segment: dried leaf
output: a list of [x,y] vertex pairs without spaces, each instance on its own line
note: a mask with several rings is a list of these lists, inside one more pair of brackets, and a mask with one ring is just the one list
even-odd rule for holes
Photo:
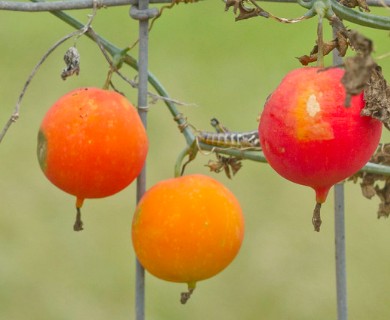
[[306,66],[310,63],[317,61],[317,56],[312,57],[314,56],[303,55],[305,56],[297,57],[297,58],[302,65]]
[[363,89],[366,102],[366,105],[362,112],[362,115],[373,117],[382,121],[387,128],[390,129],[390,90],[385,79],[382,76],[381,69],[375,62],[371,55],[373,51],[373,45],[372,41],[356,31],[347,30],[339,18],[334,17],[331,22],[332,26],[336,29],[340,43],[344,37],[349,45],[357,52],[356,56],[352,57],[346,58],[344,63],[345,69],[345,73],[341,81],[345,87],[346,91],[346,98],[345,105],[348,106],[352,95],[358,95]]
[[373,71],[377,65],[371,56],[373,49],[372,41],[355,31],[347,30],[345,28],[342,30],[337,30],[342,34],[346,36],[350,45],[357,53],[355,56],[346,58],[344,62],[345,69],[345,73],[341,81],[346,89],[346,98],[345,105],[349,107],[351,96],[359,94],[366,86],[370,78]]
[[371,76],[366,85],[364,89],[364,92],[366,103],[365,107],[362,111],[362,115],[370,116],[379,120],[390,130],[390,89],[386,81],[383,76],[381,71],[381,67],[377,66],[372,70]]
[[242,1],[243,0],[227,0],[226,3],[225,7],[225,11],[228,11],[230,7],[233,7],[233,10],[234,14],[237,14],[237,10],[238,11],[240,6],[243,6]]
[[377,214],[379,218],[384,217],[388,217],[390,214],[390,181],[387,180],[383,188],[379,188],[377,185],[375,188],[376,194],[377,194],[381,201]]
[[370,10],[366,2],[366,0],[340,0],[340,4],[341,4],[347,7],[352,8],[359,7],[359,9],[361,9],[367,12],[370,12]]
[[64,60],[66,64],[66,68],[62,70],[61,77],[64,81],[65,80],[70,76],[74,74],[78,75],[80,71],[80,55],[76,47],[70,47],[66,52],[64,56]]
[[361,187],[363,196],[367,198],[368,199],[370,199],[376,195],[376,191],[373,185],[374,184],[369,184],[361,183],[360,185]]
[[[323,53],[324,56],[328,55],[332,50],[337,49],[339,53],[339,56],[344,57],[346,53],[349,46],[349,42],[347,37],[344,32],[337,31],[336,34],[336,38],[330,41],[326,42],[324,42]],[[309,55],[305,55],[298,58],[302,65],[308,65],[309,63],[316,62],[318,58],[318,45],[316,44],[313,48]]]
[[354,57],[346,58],[344,62],[345,72],[343,77],[341,80],[346,90],[346,97],[345,106],[349,106],[350,102],[351,96],[356,95],[362,92],[365,87],[371,76],[372,70],[376,67],[376,63],[374,61],[371,56],[361,56],[359,55]]
[[336,32],[336,40],[335,38],[336,43],[336,47],[339,52],[339,56],[344,57],[346,53],[349,46],[349,43],[347,37],[341,32]]
[[239,158],[235,157],[225,157],[218,154],[216,154],[217,158],[216,162],[213,160],[209,160],[208,164],[204,165],[208,167],[209,167],[211,172],[219,173],[223,170],[228,178],[230,179],[241,169],[242,165],[242,164]]
[[230,7],[233,7],[233,10],[234,14],[238,14],[235,19],[237,21],[247,19],[254,17],[261,16],[267,18],[271,17],[270,16],[268,12],[257,5],[254,8],[245,6],[246,0],[227,0],[226,3],[225,7],[225,11],[228,11]]
[[229,164],[232,170],[233,175],[234,175],[241,169],[242,165],[241,161],[240,161],[236,158],[231,159],[234,160],[229,162]]
[[[308,65],[309,63],[316,62],[318,58],[318,45],[316,44],[311,51],[309,56],[307,55],[302,56],[297,58],[303,66],[304,65]],[[328,54],[335,48],[337,48],[337,40],[335,39],[328,42],[324,42],[323,49],[323,54],[324,56]]]
[[[376,195],[380,200],[380,202],[377,213],[378,218],[384,217],[388,217],[390,214],[390,177],[382,174],[378,174],[363,172],[358,172],[353,176],[348,179],[356,183],[361,178],[361,182],[360,184],[362,191],[363,196],[369,199],[373,198]],[[371,157],[370,162],[385,165],[390,165],[390,144],[381,144],[377,149],[373,156]],[[379,186],[382,184],[383,182],[383,186]]]
[[352,47],[359,53],[364,56],[367,56],[371,54],[373,50],[373,42],[368,38],[353,30],[348,30],[346,36],[348,39]]

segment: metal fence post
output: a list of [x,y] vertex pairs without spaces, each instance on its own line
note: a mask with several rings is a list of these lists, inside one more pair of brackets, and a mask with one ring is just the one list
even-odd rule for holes
[[[145,128],[147,127],[147,117],[148,105],[147,101],[148,95],[148,37],[149,19],[157,15],[158,11],[157,9],[149,9],[149,0],[139,0],[138,5],[131,6],[130,15],[133,19],[139,20],[139,47],[138,70],[138,112]],[[145,320],[145,271],[144,269],[136,258],[135,301],[135,320]],[[146,190],[146,163],[137,180],[137,191],[136,195],[137,203],[139,202]]]
[[[336,288],[337,310],[337,320],[348,320],[347,305],[347,298],[346,275],[346,260],[345,237],[345,217],[344,194],[344,183],[340,182],[334,186],[334,202],[335,236],[335,255],[336,277]],[[340,65],[344,62],[337,52],[336,48],[333,52],[333,65]],[[336,30],[333,29],[334,36],[336,36]]]
[[345,224],[344,191],[344,183],[339,183],[334,186],[335,200],[335,251],[336,273],[337,307],[338,320],[347,320],[348,316],[347,309],[347,299],[346,276],[346,261],[345,238]]

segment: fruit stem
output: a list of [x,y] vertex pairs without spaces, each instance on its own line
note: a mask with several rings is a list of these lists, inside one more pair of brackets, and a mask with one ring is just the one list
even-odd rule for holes
[[314,210],[312,219],[312,223],[316,232],[318,232],[320,231],[320,227],[322,223],[321,217],[320,214],[321,207],[321,203],[317,202],[315,207]]
[[80,208],[76,208],[77,210],[76,219],[73,227],[74,231],[82,231],[83,229],[83,223],[81,219],[81,210]]
[[[197,154],[198,150],[197,145],[195,140],[190,146],[186,146],[186,148],[181,151],[176,161],[174,169],[174,177],[179,177],[183,175],[184,173],[185,168],[187,164],[194,160]],[[184,159],[188,154],[188,160],[183,164]]]
[[77,198],[76,203],[76,211],[77,209],[76,219],[73,227],[74,231],[82,231],[83,229],[83,223],[81,219],[81,208],[83,204],[83,200],[85,199]]
[[323,18],[325,15],[326,8],[325,4],[321,1],[316,1],[314,5],[314,8],[318,15],[317,36],[317,45],[318,49],[317,60],[317,67],[321,67],[320,68],[324,67],[324,55],[323,48],[324,50],[323,31]]
[[191,282],[189,283],[188,284],[188,290],[187,292],[183,292],[181,293],[181,297],[180,302],[183,304],[185,304],[190,298],[192,294],[196,287],[196,283],[195,282]]

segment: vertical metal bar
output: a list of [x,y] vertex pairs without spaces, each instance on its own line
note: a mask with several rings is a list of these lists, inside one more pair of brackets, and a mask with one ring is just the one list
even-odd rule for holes
[[[348,320],[347,297],[346,274],[346,259],[345,236],[345,217],[344,194],[344,183],[337,183],[334,188],[334,192],[335,206],[334,210],[335,214],[335,253],[336,275],[336,286],[337,310],[338,320]],[[339,65],[343,63],[342,59],[339,55],[336,49],[333,52],[333,65]],[[334,38],[337,32],[333,29]]]
[[335,251],[336,273],[337,304],[337,308],[338,320],[347,320],[348,316],[347,311],[347,299],[346,276],[346,260],[345,237],[345,223],[344,190],[344,183],[339,183],[334,186],[335,202]]
[[[149,19],[139,19],[139,48],[138,71],[139,86],[138,87],[138,112],[145,127],[147,127],[147,96],[148,74],[148,29]],[[136,258],[136,293],[135,306],[136,320],[145,320],[145,270]],[[145,192],[146,188],[146,163],[137,180],[137,202],[139,201]],[[149,5],[149,0],[139,0],[138,6],[138,10],[147,10]]]
[[136,320],[144,320],[145,318],[145,271],[141,264],[139,262],[137,258],[136,261],[136,282],[135,295],[136,295],[135,302],[135,308]]

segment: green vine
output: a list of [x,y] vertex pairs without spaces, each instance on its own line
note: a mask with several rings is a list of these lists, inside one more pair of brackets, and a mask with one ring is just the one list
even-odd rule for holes
[[377,29],[390,30],[390,18],[354,10],[345,6],[341,4],[336,0],[311,0],[307,1],[303,0],[297,0],[298,4],[307,9],[312,9],[316,7],[319,3],[328,7],[327,16],[330,20],[335,13],[339,18],[364,26]]
[[330,0],[332,8],[334,12],[339,18],[364,26],[377,29],[390,30],[390,18],[371,14],[354,10],[344,6],[335,0]]
[[[201,151],[210,151],[235,157],[242,159],[246,159],[258,162],[267,162],[261,151],[244,150],[228,148],[220,148],[201,142],[197,143],[197,139],[190,126],[188,126],[186,119],[178,110],[175,103],[171,101],[166,90],[155,76],[149,72],[148,75],[148,80],[151,85],[161,97],[168,98],[163,100],[177,123],[186,140],[187,146],[179,158],[183,161],[184,158],[187,154],[191,160],[197,155],[193,151],[189,152],[189,150],[193,150],[195,144]],[[87,29],[85,35],[92,40],[99,43],[111,56],[118,66],[125,64],[138,71],[138,64],[136,59],[129,54],[127,49],[120,49],[106,39]],[[85,26],[81,22],[69,15],[61,11],[51,11],[50,13],[76,29],[81,29]],[[363,172],[390,175],[390,166],[372,163],[368,163],[360,170]],[[176,167],[176,174],[178,174],[178,168],[179,164],[177,162]],[[43,2],[40,0],[29,0],[33,2]],[[314,3],[316,1],[310,1]]]

